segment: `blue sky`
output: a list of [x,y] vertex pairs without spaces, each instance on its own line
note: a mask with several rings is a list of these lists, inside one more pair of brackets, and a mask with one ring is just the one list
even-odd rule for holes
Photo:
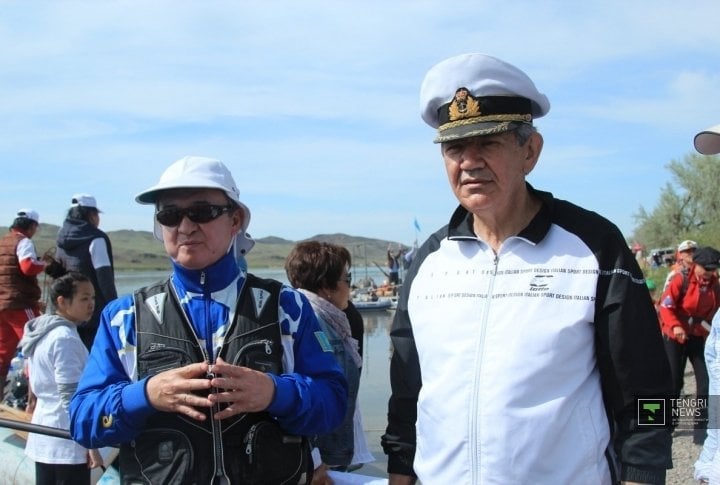
[[529,181],[541,189],[605,215],[630,235],[638,207],[654,208],[662,186],[670,180],[665,164],[689,156],[696,131],[720,122],[720,1],[708,0],[687,2],[594,0],[584,1],[264,1],[0,2],[0,225],[9,225],[17,209],[28,206],[39,211],[42,222],[61,224],[73,193],[86,192],[98,197],[104,230],[152,228],[152,208],[135,204],[134,195],[156,182],[165,167],[185,154],[221,158],[233,171],[243,199],[253,212],[249,232],[255,237],[278,236],[294,240],[335,232],[413,243],[415,217],[420,224],[420,239],[446,223],[456,203],[448,184],[433,130],[420,121],[419,85],[428,68],[446,57],[467,52],[484,52],[513,63],[528,73],[552,102],[549,114],[535,123],[545,138],[544,152]]

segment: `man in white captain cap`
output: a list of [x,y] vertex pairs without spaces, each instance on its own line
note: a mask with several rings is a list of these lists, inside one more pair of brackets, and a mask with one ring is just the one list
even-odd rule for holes
[[391,393],[386,434],[382,437],[391,484],[410,483],[417,477],[423,483],[481,484],[486,483],[664,483],[666,468],[671,467],[671,435],[668,428],[656,425],[662,416],[638,407],[637,397],[667,395],[670,390],[669,369],[654,310],[641,270],[617,227],[602,217],[533,187],[525,181],[539,160],[544,141],[532,122],[548,113],[551,104],[524,72],[501,60],[482,54],[466,54],[447,59],[431,68],[423,81],[420,98],[422,119],[435,129],[450,185],[460,204],[447,225],[432,235],[418,251],[402,289],[392,329]]

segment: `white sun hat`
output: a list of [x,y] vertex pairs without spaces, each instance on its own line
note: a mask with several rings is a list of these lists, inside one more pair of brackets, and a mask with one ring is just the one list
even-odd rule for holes
[[[183,188],[192,189],[218,189],[224,191],[227,196],[240,207],[243,212],[243,221],[241,229],[236,239],[235,251],[240,255],[246,254],[254,245],[254,241],[246,232],[251,216],[249,208],[240,201],[240,193],[230,171],[220,160],[196,156],[186,156],[173,163],[163,172],[158,183],[137,195],[134,199],[141,204],[155,204],[160,193],[167,190]],[[162,241],[162,231],[159,224],[155,220],[155,237]]]

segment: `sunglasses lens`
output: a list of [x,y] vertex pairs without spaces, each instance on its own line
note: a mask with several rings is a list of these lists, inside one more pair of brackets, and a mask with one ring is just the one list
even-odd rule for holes
[[230,206],[204,205],[199,205],[183,209],[173,208],[160,210],[156,214],[156,220],[162,225],[168,227],[174,227],[180,224],[185,216],[192,222],[200,224],[210,222],[229,210]]
[[221,208],[217,206],[204,205],[202,206],[198,206],[186,209],[186,213],[188,217],[192,222],[199,223],[206,223],[211,221],[218,217],[222,212]]
[[180,209],[164,209],[157,212],[156,215],[156,220],[162,225],[169,227],[174,227],[179,225],[184,215],[184,211]]

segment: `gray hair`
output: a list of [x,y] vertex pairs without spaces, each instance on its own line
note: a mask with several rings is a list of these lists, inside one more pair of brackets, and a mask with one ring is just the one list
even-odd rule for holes
[[538,132],[536,127],[531,124],[520,122],[513,122],[517,126],[513,131],[519,146],[523,146],[529,139],[533,134]]

